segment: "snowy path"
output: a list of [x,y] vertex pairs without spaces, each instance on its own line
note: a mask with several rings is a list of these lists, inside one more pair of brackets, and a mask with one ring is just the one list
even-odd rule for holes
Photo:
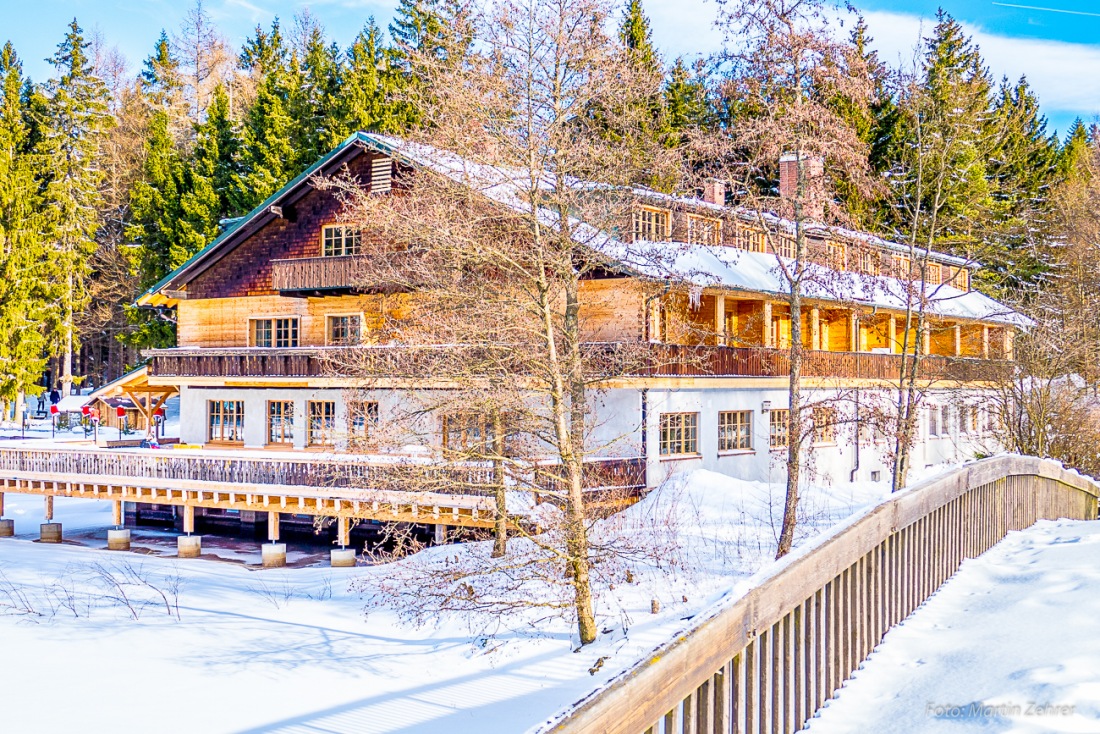
[[959,572],[905,623],[894,629],[837,697],[810,724],[812,734],[848,732],[1028,732],[1100,732],[1100,522],[1042,522],[1028,530],[1011,534],[983,557],[965,562]]

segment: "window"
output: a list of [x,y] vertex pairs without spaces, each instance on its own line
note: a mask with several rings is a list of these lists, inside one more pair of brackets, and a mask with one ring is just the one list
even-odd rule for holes
[[331,401],[309,401],[309,408],[307,442],[309,446],[329,446],[334,443],[336,422],[335,417],[335,403]]
[[826,247],[829,267],[838,271],[843,271],[847,269],[847,252],[844,244],[837,242],[828,242]]
[[360,254],[361,248],[361,233],[358,229],[345,225],[328,225],[323,228],[323,247],[322,254],[326,257],[334,257]]
[[365,439],[370,437],[370,435],[377,426],[379,421],[379,403],[374,401],[354,402],[349,404],[348,410],[349,433],[352,438]]
[[941,420],[940,425],[940,435],[945,436],[945,437],[950,435],[950,406],[946,405],[942,405],[940,411]]
[[937,263],[928,263],[926,269],[925,282],[929,285],[940,285],[942,281],[941,266]]
[[330,345],[353,345],[359,343],[361,335],[361,317],[357,315],[338,315],[327,317],[328,325],[328,339]]
[[908,278],[910,274],[910,261],[908,256],[900,255],[894,255],[891,257],[892,273],[893,277],[904,279]]
[[959,268],[953,277],[951,283],[951,285],[961,291],[966,292],[969,290],[969,271],[964,268]]
[[769,237],[769,242],[774,254],[789,259],[794,259],[796,255],[796,243],[794,238],[787,235],[778,234],[774,234]]
[[787,447],[789,442],[789,409],[774,409],[769,412],[769,446],[774,449]]
[[821,444],[831,444],[836,442],[836,412],[833,408],[825,407],[814,407],[812,411],[814,438],[814,443]]
[[665,241],[669,238],[669,232],[670,212],[666,210],[644,207],[634,211],[634,229],[633,233],[635,242],[641,240],[658,242]]
[[267,440],[268,444],[293,444],[293,425],[294,403],[290,401],[268,401],[268,419]]
[[960,405],[958,411],[958,424],[960,436],[962,435],[979,432],[978,410],[977,407],[969,405]]
[[927,416],[928,414],[928,433],[929,437],[938,437],[940,430],[940,411],[939,406],[928,406]]
[[284,318],[275,318],[255,319],[251,321],[252,346],[259,347],[289,348],[298,346],[298,336],[299,330],[297,317],[286,317]]
[[867,250],[858,253],[858,271],[866,275],[877,276],[880,274],[879,258],[878,252]]
[[208,402],[208,440],[212,442],[243,443],[244,407],[243,401],[213,400]]
[[750,228],[746,226],[741,225],[736,227],[734,238],[735,246],[746,251],[757,252],[765,252],[765,235],[762,231]]
[[721,241],[721,230],[722,222],[718,219],[689,214],[687,218],[687,240],[689,244],[719,245]]
[[445,450],[453,451],[486,453],[488,448],[488,438],[491,433],[491,424],[487,417],[479,413],[459,413],[443,416],[443,446]]
[[659,451],[662,456],[698,454],[698,413],[667,413],[660,415],[660,437]]
[[752,449],[752,411],[724,411],[719,413],[718,442],[718,448],[719,452]]

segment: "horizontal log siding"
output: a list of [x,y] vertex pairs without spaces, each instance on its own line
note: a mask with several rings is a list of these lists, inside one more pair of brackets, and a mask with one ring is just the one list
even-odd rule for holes
[[1024,529],[1043,518],[1097,519],[1097,485],[1046,460],[1007,456],[981,461],[897,495],[784,567],[743,597],[710,614],[689,631],[650,655],[640,664],[541,730],[564,733],[647,734],[752,732],[773,734],[797,731],[838,689],[880,642],[887,631],[909,615],[957,570],[963,560],[985,552],[1012,530]]

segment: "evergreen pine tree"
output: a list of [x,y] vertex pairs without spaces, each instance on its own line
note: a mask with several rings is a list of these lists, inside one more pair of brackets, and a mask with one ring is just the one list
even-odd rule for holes
[[676,143],[684,143],[682,135],[685,131],[695,128],[707,128],[713,126],[716,122],[706,84],[699,69],[689,70],[682,58],[678,58],[671,69],[664,91],[664,102],[669,130],[676,135]]
[[407,101],[396,98],[404,79],[396,59],[394,50],[384,46],[383,34],[372,16],[347,51],[340,91],[341,107],[345,128],[348,132],[359,130],[387,133],[400,133],[408,129],[416,117]]
[[0,51],[0,401],[18,403],[27,392],[37,393],[37,383],[46,366],[46,346],[41,326],[46,307],[45,258],[38,219],[39,193],[28,149],[29,135],[23,91],[22,66],[10,41]]
[[196,128],[196,138],[192,158],[194,167],[208,178],[218,201],[216,211],[219,218],[243,215],[246,211],[236,205],[236,190],[237,182],[242,173],[240,161],[241,151],[241,141],[237,127],[230,117],[228,93],[223,85],[218,85],[214,90],[205,120]]
[[1039,111],[1038,100],[1023,77],[1014,85],[1003,81],[994,106],[991,124],[995,146],[987,168],[993,190],[996,221],[995,229],[987,239],[995,245],[994,257],[985,259],[997,262],[1006,275],[1003,286],[1018,289],[1034,286],[1046,267],[1037,254],[1039,250],[1037,240],[1047,228],[1051,191],[1058,174],[1058,141],[1046,132],[1046,121]]
[[[140,289],[146,289],[183,263],[216,236],[219,200],[211,181],[213,169],[208,160],[200,158],[189,162],[182,159],[172,137],[167,112],[158,109],[151,118],[142,179],[131,189],[131,219],[126,235],[135,246]],[[135,346],[169,346],[173,343],[171,326],[167,322],[146,318],[144,312],[131,312],[131,321],[139,326],[127,340]]]
[[292,77],[297,84],[291,99],[291,113],[297,133],[296,145],[300,164],[308,165],[332,148],[346,137],[349,131],[345,117],[341,112],[341,91],[342,60],[339,46],[327,43],[322,28],[316,24],[312,24],[303,45],[300,68]]
[[261,78],[273,70],[285,68],[287,61],[287,52],[282,35],[279,20],[277,16],[273,21],[270,32],[265,32],[261,25],[257,25],[252,36],[246,40],[239,57],[240,67]]
[[48,335],[53,352],[61,357],[61,385],[63,394],[69,394],[74,380],[73,361],[78,342],[75,317],[87,303],[86,285],[96,247],[95,235],[100,225],[98,186],[103,176],[97,161],[102,135],[112,121],[107,110],[108,92],[103,82],[93,72],[82,30],[74,17],[65,37],[51,61],[58,75],[45,86],[46,114],[38,153],[47,179],[44,195],[52,249],[49,258],[57,287],[53,313],[47,323]]
[[245,117],[242,134],[241,172],[235,176],[231,202],[234,209],[247,212],[271,195],[298,173],[298,155],[294,147],[294,122],[288,111],[290,94],[288,70],[274,66],[263,77],[257,90],[257,96]]
[[171,44],[166,32],[162,30],[153,52],[144,62],[140,78],[143,92],[152,105],[167,109],[183,103],[182,96],[183,83],[180,74],[180,64],[171,52]]
[[1058,154],[1057,168],[1059,181],[1067,181],[1079,176],[1085,168],[1084,164],[1090,157],[1091,151],[1090,138],[1088,130],[1081,119],[1077,118],[1067,135],[1065,141]]
[[[931,36],[926,39],[921,77],[913,83],[900,101],[895,164],[901,173],[891,178],[897,182],[897,205],[889,209],[898,218],[893,224],[918,242],[960,255],[982,259],[987,254],[982,245],[994,210],[991,187],[986,166],[993,147],[989,132],[991,83],[977,47],[951,16],[941,10]],[[918,181],[914,173],[920,171],[923,178]]]

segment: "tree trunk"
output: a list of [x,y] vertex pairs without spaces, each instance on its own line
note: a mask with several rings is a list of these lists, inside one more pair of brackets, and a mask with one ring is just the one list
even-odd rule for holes
[[574,589],[579,637],[582,645],[594,642],[597,634],[589,572],[590,565],[583,477],[585,435],[586,389],[581,351],[579,283],[574,280],[567,284],[563,330],[569,355],[567,369],[570,419],[568,449],[564,456],[569,484],[567,542],[573,573],[572,582]]
[[61,393],[62,397],[66,397],[71,394],[73,379],[73,369],[74,347],[75,340],[74,333],[73,296],[73,277],[70,269],[67,275],[67,281],[66,302],[64,308],[64,336],[65,344],[62,362]]
[[799,497],[800,461],[802,439],[801,420],[801,373],[803,353],[801,319],[801,300],[798,283],[792,285],[790,298],[791,344],[789,352],[790,366],[789,391],[788,442],[786,463],[787,475],[786,489],[781,531],[776,555],[777,559],[789,553],[792,547],[797,520],[797,513]]
[[492,557],[504,557],[507,552],[507,504],[505,480],[503,461],[504,447],[503,422],[499,409],[494,409],[492,414],[493,430],[493,475],[495,490],[495,539]]

